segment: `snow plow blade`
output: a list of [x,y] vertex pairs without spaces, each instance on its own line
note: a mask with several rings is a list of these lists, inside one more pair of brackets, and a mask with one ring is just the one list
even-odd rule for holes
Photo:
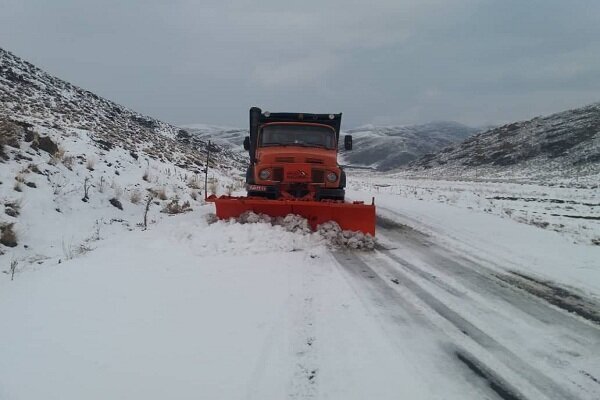
[[330,221],[338,223],[343,230],[358,231],[367,234],[375,235],[376,216],[374,203],[369,205],[362,202],[345,203],[345,202],[301,200],[286,199],[272,200],[255,197],[237,197],[223,196],[217,197],[213,195],[207,198],[207,202],[214,202],[216,207],[216,214],[219,219],[237,218],[246,211],[265,214],[274,217],[284,217],[289,214],[295,214],[306,218],[312,229],[316,230],[318,225]]

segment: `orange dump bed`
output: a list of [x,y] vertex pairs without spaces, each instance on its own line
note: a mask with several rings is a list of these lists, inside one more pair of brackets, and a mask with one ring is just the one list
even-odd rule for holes
[[330,221],[335,221],[344,230],[358,231],[375,236],[376,217],[374,204],[365,204],[361,202],[344,202],[303,200],[299,199],[286,199],[272,200],[256,197],[246,197],[216,196],[212,195],[206,200],[215,203],[217,218],[222,219],[236,218],[246,211],[265,214],[274,217],[283,217],[289,214],[297,214],[307,219],[312,229],[315,230],[319,224]]

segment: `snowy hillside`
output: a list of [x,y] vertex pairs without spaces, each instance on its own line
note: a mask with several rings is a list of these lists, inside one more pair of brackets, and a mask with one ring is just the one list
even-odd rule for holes
[[[25,128],[31,128],[35,131],[36,127],[50,128],[62,133],[75,129],[87,132],[94,145],[107,150],[113,147],[119,147],[136,154],[143,153],[154,159],[173,163],[182,168],[197,172],[201,170],[205,156],[206,141],[194,137],[184,130],[150,117],[142,115],[50,75],[29,63],[0,48],[0,117],[18,122]],[[235,153],[231,153],[221,148],[215,147],[215,161],[224,168],[235,166],[242,161]]]
[[567,178],[571,177],[592,176],[600,174],[600,103],[522,122],[517,122],[481,133],[466,140],[462,143],[450,146],[437,153],[426,156],[409,165],[410,172],[430,176],[510,177],[514,178],[547,179],[559,177]]
[[369,125],[345,131],[353,136],[354,145],[352,151],[344,152],[344,159],[348,164],[370,166],[382,171],[387,171],[407,164],[425,154],[434,152],[453,143],[457,143],[478,132],[478,130],[455,122],[436,122],[427,124],[408,126],[375,126]]
[[[202,174],[206,157],[206,141],[194,137],[186,131],[132,111],[54,77],[5,51],[0,49],[0,255],[3,267],[14,261],[20,268],[50,259],[63,261],[90,249],[94,238],[101,237],[101,231],[128,230],[143,222],[146,202],[150,201],[148,219],[150,223],[164,215],[187,211],[200,205],[204,199]],[[213,144],[210,177],[210,189],[224,191],[239,188],[237,178],[242,159],[237,154]]]

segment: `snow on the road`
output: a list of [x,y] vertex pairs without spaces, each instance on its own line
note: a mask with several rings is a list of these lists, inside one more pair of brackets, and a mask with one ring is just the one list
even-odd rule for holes
[[[560,389],[563,382],[570,382],[564,393],[594,393],[597,365],[586,343],[598,343],[595,327],[564,312],[518,291],[505,293],[474,278],[459,264],[438,272],[451,258],[438,259],[423,246],[419,252],[382,234],[381,242],[390,252],[339,250],[340,246],[353,248],[359,236],[346,235],[330,224],[315,233],[308,233],[303,220],[269,221],[257,215],[246,215],[239,221],[215,221],[209,217],[214,207],[193,199],[187,176],[170,165],[133,160],[113,149],[93,171],[78,163],[71,170],[49,165],[47,180],[28,171],[26,178],[37,182],[38,189],[25,188],[22,195],[3,188],[3,196],[23,199],[18,225],[22,242],[8,254],[20,263],[14,282],[5,274],[0,282],[0,398],[17,399],[128,399],[133,398],[322,399],[466,399],[495,398],[489,383],[456,356],[469,357],[491,369],[494,377],[511,380],[505,385],[532,398],[559,398],[561,393],[542,387],[546,381]],[[399,183],[388,178],[374,177],[351,182],[353,198],[367,200],[376,192],[379,214],[422,231],[450,252],[494,271],[517,270],[567,286],[587,297],[600,294],[598,270],[599,247],[588,243],[597,233],[595,221],[585,222],[590,231],[578,235],[575,223],[558,232],[500,213],[498,204],[478,203],[476,190],[490,191],[483,196],[520,197],[531,194],[498,189],[464,185],[454,201],[454,182]],[[159,212],[170,199],[152,203],[149,230],[139,228],[144,205],[126,201],[132,192],[162,186],[175,198],[190,200],[195,211],[173,217]],[[558,190],[544,197],[568,200],[576,212],[587,212],[597,198],[588,191],[583,198]],[[110,184],[100,190],[109,163],[122,163]],[[89,202],[81,202],[82,181],[87,175],[94,184]],[[125,207],[122,211],[106,204],[119,191]],[[74,154],[87,152],[72,142],[70,149]],[[39,227],[60,227],[54,235]],[[413,273],[404,283],[393,277]],[[152,176],[149,182],[140,179],[147,169]],[[3,170],[11,180],[19,170]],[[511,353],[521,357],[513,367]],[[531,377],[542,379],[534,384],[526,382]],[[359,242],[374,244],[362,236]]]
[[[465,384],[474,398],[480,398],[482,388],[467,384],[462,371],[447,372],[450,359],[423,326],[406,324],[400,337],[383,323],[351,284],[322,242],[316,242],[314,235],[290,232],[269,224],[239,224],[223,221],[209,225],[204,218],[210,207],[191,213],[161,220],[147,231],[122,232],[97,242],[97,249],[72,260],[20,273],[14,281],[3,279],[0,291],[0,313],[3,325],[0,364],[0,398],[16,399],[227,398],[322,398],[343,399],[384,398],[465,398]],[[440,386],[428,384],[434,379]]]
[[[538,212],[543,218],[545,212],[549,214],[560,213],[569,202],[581,204],[599,204],[600,198],[597,190],[569,189],[515,184],[454,182],[426,180],[394,179],[383,177],[354,179],[349,185],[354,189],[349,191],[351,198],[369,201],[374,191],[379,214],[403,223],[431,236],[461,254],[483,260],[488,266],[505,271],[510,270],[521,271],[535,277],[580,289],[592,296],[600,296],[600,245],[591,244],[590,239],[600,239],[600,221],[562,218],[556,230],[545,224],[535,224],[536,219],[523,220],[506,213],[506,203],[499,204],[488,199],[494,196],[501,197],[520,197],[537,196],[543,199],[555,199],[561,203],[541,203],[527,202],[530,216]],[[600,218],[597,207],[588,207],[587,215]]]

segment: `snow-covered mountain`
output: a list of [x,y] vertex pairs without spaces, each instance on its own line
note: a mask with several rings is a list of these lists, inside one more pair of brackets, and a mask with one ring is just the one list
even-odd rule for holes
[[[148,223],[174,212],[184,212],[201,205],[204,198],[204,178],[201,174],[205,167],[207,142],[184,130],[128,109],[50,75],[0,48],[0,259],[8,257],[21,265],[68,259],[93,247],[93,242],[102,232],[111,234],[124,229],[130,229],[143,222],[147,201],[149,206]],[[209,190],[221,192],[235,190],[239,185],[240,167],[245,158],[217,144],[211,146],[213,156],[209,173]]]
[[211,142],[229,149],[237,153],[243,153],[246,160],[247,158],[247,153],[243,148],[244,137],[249,134],[248,129],[200,124],[191,124],[181,126],[194,137],[203,141],[211,141]]
[[369,125],[346,131],[347,134],[352,134],[354,143],[353,150],[348,152],[344,152],[344,159],[348,164],[370,166],[382,171],[386,171],[403,166],[425,154],[434,152],[453,143],[457,143],[478,132],[478,130],[455,122],[435,122],[420,125],[406,126],[375,126]]
[[[136,154],[141,152],[154,159],[172,162],[179,167],[193,171],[199,172],[204,163],[206,142],[184,130],[150,117],[138,113],[50,75],[29,63],[0,48],[0,117],[14,121],[24,127],[53,129],[64,134],[73,129],[85,130],[94,143],[99,147],[108,149],[116,146]],[[241,161],[238,155],[216,145],[214,154],[219,165],[226,167],[232,166]]]
[[593,176],[600,173],[600,103],[526,121],[508,124],[476,135],[459,144],[452,145],[434,154],[427,155],[412,163],[409,168],[410,172],[440,176],[468,176],[472,175],[483,176],[540,178],[586,176]]

